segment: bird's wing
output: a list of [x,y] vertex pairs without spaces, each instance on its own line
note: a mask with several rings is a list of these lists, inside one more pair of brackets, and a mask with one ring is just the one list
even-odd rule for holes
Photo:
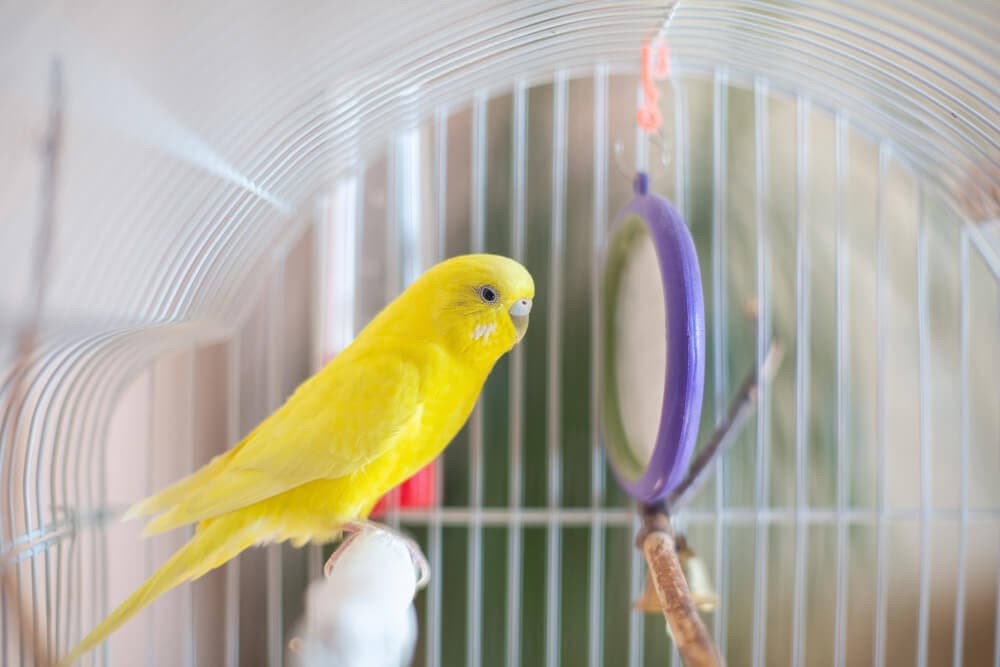
[[232,455],[224,469],[174,508],[151,522],[147,532],[156,532],[222,514],[254,503],[314,480],[340,477],[356,471],[392,447],[401,435],[418,424],[422,410],[420,395],[420,372],[414,363],[399,356],[382,353],[359,357],[348,363],[328,368],[302,385],[282,407],[261,424],[256,433]]

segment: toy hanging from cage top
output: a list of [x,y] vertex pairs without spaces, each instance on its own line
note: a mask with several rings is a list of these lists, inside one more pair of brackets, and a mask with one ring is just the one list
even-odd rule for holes
[[[635,179],[635,196],[620,214],[612,235],[605,271],[604,293],[606,306],[604,339],[607,353],[604,358],[605,373],[603,413],[608,454],[618,481],[635,500],[648,504],[661,500],[678,485],[688,466],[699,427],[703,391],[705,334],[703,301],[699,266],[692,238],[680,214],[665,198],[648,193],[648,175],[640,172]],[[658,429],[651,448],[644,442],[628,438],[623,420],[619,384],[614,380],[620,336],[618,305],[624,301],[622,290],[631,267],[650,241],[655,252],[665,311],[665,373]],[[655,354],[650,347],[639,354]]]
[[[637,501],[648,504],[660,501],[680,483],[692,454],[699,425],[704,382],[705,331],[703,298],[699,265],[693,240],[680,213],[667,199],[649,192],[649,175],[641,170],[634,178],[634,197],[617,216],[608,246],[604,276],[604,373],[603,418],[609,458],[619,483]],[[637,362],[646,366],[655,360],[665,365],[663,393],[658,415],[658,426],[651,446],[640,438],[630,437],[623,415],[620,383],[616,378],[622,341],[621,308],[637,290],[649,289],[654,282],[662,287],[665,338],[660,338],[661,349],[645,340]],[[657,134],[662,123],[654,77],[667,74],[665,45],[655,51],[648,45],[643,47],[642,83],[644,100],[637,111],[637,122],[648,135]],[[658,281],[644,275],[634,284],[643,257],[655,256]],[[658,312],[658,304],[647,301],[640,306],[645,312]]]
[[[693,240],[681,213],[666,199],[650,192],[649,174],[641,170],[633,177],[634,197],[618,214],[608,243],[604,267],[603,368],[602,423],[609,462],[620,486],[639,504],[643,523],[635,544],[643,551],[648,567],[646,589],[636,608],[665,614],[667,631],[687,665],[719,665],[722,660],[697,613],[711,610],[718,603],[704,567],[683,536],[674,532],[669,514],[687,500],[705,478],[717,456],[723,452],[754,404],[758,374],[752,371],[734,399],[731,408],[697,458],[691,461],[699,428],[704,387],[705,343],[704,305],[699,264]],[[642,101],[637,112],[637,124],[663,151],[665,142],[658,136],[662,120],[655,81],[668,75],[666,42],[659,40],[642,48]],[[662,393],[637,388],[636,378],[627,375],[630,366],[638,374],[648,374],[651,368],[663,378]],[[778,360],[777,346],[773,344],[761,374],[772,373]],[[653,318],[630,337],[626,322]],[[656,296],[648,294],[658,286],[662,288]],[[640,339],[651,333],[657,340]]]

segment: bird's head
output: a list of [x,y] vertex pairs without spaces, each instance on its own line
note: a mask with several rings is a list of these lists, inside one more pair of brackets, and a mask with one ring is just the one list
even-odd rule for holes
[[435,330],[451,350],[469,358],[493,363],[520,341],[526,332],[534,294],[534,283],[528,271],[518,262],[502,256],[486,254],[474,254],[455,257],[444,261],[429,270],[422,278],[433,294],[431,306]]

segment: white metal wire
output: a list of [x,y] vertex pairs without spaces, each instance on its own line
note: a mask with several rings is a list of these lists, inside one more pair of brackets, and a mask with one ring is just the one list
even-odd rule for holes
[[[755,158],[755,221],[757,265],[756,275],[757,307],[756,357],[758,368],[763,366],[771,340],[770,309],[770,240],[768,216],[769,202],[768,189],[769,185],[768,164],[769,159],[768,114],[768,92],[767,83],[755,78],[753,90],[754,98]],[[769,530],[766,524],[759,521],[755,528],[755,549],[754,562],[755,570],[753,626],[753,652],[752,659],[754,667],[761,667],[765,662],[765,652],[768,592],[767,579],[769,563],[768,554]],[[755,507],[761,515],[769,505],[770,413],[770,382],[763,377],[759,387],[756,441]]]
[[[549,263],[549,290],[547,308],[548,317],[546,414],[547,464],[547,504],[554,510],[562,504],[562,429],[563,407],[562,398],[564,293],[563,276],[565,271],[567,135],[568,113],[568,85],[566,72],[559,71],[554,80],[551,217],[551,243]],[[562,544],[561,527],[553,522],[547,527],[546,568],[546,639],[545,664],[549,667],[556,667],[559,663]]]
[[920,455],[921,505],[920,540],[921,548],[920,581],[917,644],[917,667],[925,667],[928,663],[928,631],[930,619],[930,586],[931,564],[930,535],[931,529],[929,516],[932,505],[932,466],[930,408],[932,399],[930,341],[930,326],[928,284],[928,224],[925,193],[920,189],[919,200],[917,255],[917,293],[920,381]]
[[[226,667],[238,667],[240,658],[239,630],[240,586],[240,558],[235,558],[226,565],[225,596],[225,651]],[[235,335],[228,344],[227,377],[226,437],[229,443],[239,442],[240,438],[241,356],[241,338]],[[147,568],[148,574],[152,574],[152,568],[150,564]],[[154,630],[150,626],[150,636]],[[149,655],[150,664],[153,656]]]
[[969,504],[968,495],[970,444],[969,407],[969,375],[970,315],[969,242],[968,234],[964,228],[960,229],[959,252],[960,291],[959,298],[960,319],[959,402],[960,409],[959,436],[960,477],[959,488],[959,503],[960,511],[958,541],[958,554],[953,641],[953,666],[958,667],[962,666],[965,628],[967,574],[967,550],[969,515]]
[[[433,153],[434,175],[434,226],[437,242],[434,255],[437,261],[444,257],[447,222],[446,204],[447,200],[447,109],[441,108],[434,113],[434,144]],[[442,593],[441,577],[431,577],[428,590],[426,636],[426,664],[431,665],[441,664],[440,644],[441,640]],[[443,482],[439,475],[436,480],[435,502],[430,523],[428,539],[428,561],[433,571],[440,571],[442,560],[442,537],[441,504],[443,497]]]
[[[482,528],[479,519],[483,501],[484,482],[483,477],[483,425],[482,402],[476,406],[470,419],[470,469],[469,474],[473,519],[469,527],[467,602],[469,625],[466,664],[477,667],[482,664],[482,567],[483,559]],[[487,125],[487,98],[480,94],[474,98],[472,116],[472,153],[471,158],[472,172],[471,213],[470,230],[471,236],[470,251],[476,253],[485,252],[486,216],[486,187],[488,156],[486,143]]]
[[[589,406],[591,435],[590,450],[590,492],[591,510],[596,513],[605,503],[604,457],[599,424],[602,353],[599,334],[603,309],[601,293],[602,273],[599,269],[605,242],[605,229],[608,213],[608,72],[606,66],[597,66],[593,76],[594,89],[593,112],[593,174],[592,229],[591,315],[590,330],[591,340],[590,355],[591,381]],[[605,524],[602,519],[598,519],[591,525],[590,540],[588,631],[588,667],[598,667],[603,661],[603,627]]]
[[[268,411],[276,410],[283,401],[282,379],[284,372],[284,335],[282,328],[286,318],[284,310],[285,282],[285,256],[274,254],[271,258],[271,287],[268,292],[267,303],[268,326],[267,333],[267,379],[266,402]],[[266,563],[267,601],[267,653],[269,667],[281,667],[284,654],[283,629],[283,608],[282,554],[283,544],[267,546]]]
[[[511,415],[509,501],[512,513],[509,531],[506,580],[508,593],[506,603],[507,667],[514,667],[521,664],[521,628],[522,552],[523,531],[520,516],[523,499],[524,377],[525,372],[524,349],[519,347],[512,351],[511,368],[510,411]],[[521,262],[525,262],[526,242],[526,209],[527,93],[527,86],[519,81],[515,86],[512,98],[513,107],[512,115],[511,240],[513,258]]]
[[[192,347],[186,354],[186,382],[188,389],[188,399],[185,418],[187,428],[186,439],[187,459],[185,469],[192,472],[195,470],[195,454],[197,433],[196,429],[198,390],[196,363],[197,349]],[[197,611],[194,600],[194,590],[192,585],[184,586],[183,617],[185,621],[183,650],[184,664],[190,666],[196,664],[197,646],[197,629],[195,615]],[[101,613],[94,618],[102,617],[111,612],[111,608],[105,596],[101,596]],[[191,526],[185,529],[188,539],[194,535],[195,528]],[[279,322],[280,318],[272,318],[271,322]],[[277,355],[278,345],[272,345]],[[278,568],[278,580],[280,586],[280,568]],[[109,644],[105,643],[103,649],[107,650]],[[104,661],[109,660],[105,652]],[[106,557],[101,562],[106,563]],[[269,571],[269,581],[272,576]]]
[[[714,319],[713,353],[714,365],[714,420],[717,425],[724,417],[727,409],[729,383],[728,376],[728,357],[724,341],[728,339],[728,304],[726,298],[728,280],[726,270],[727,260],[726,231],[728,127],[728,74],[723,68],[714,71],[713,92],[712,261]],[[726,625],[728,560],[727,535],[723,521],[717,520],[715,526],[715,560],[714,579],[719,592],[720,603],[714,626],[714,641],[722,652],[726,652]],[[720,517],[727,503],[728,467],[725,458],[719,462],[715,493],[715,511]]]
[[846,659],[845,655],[847,612],[847,541],[846,526],[843,518],[847,511],[847,506],[849,436],[848,431],[848,386],[849,360],[847,307],[848,295],[848,275],[850,264],[847,226],[847,172],[848,168],[847,121],[844,115],[836,116],[835,153],[836,181],[836,352],[837,368],[836,372],[837,394],[837,491],[836,495],[837,515],[836,604],[834,635],[834,667],[843,667]]

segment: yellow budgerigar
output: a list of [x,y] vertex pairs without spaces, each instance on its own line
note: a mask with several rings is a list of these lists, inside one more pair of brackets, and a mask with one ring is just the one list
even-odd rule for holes
[[156,514],[145,529],[149,535],[196,522],[196,534],[66,656],[64,665],[78,659],[161,594],[218,567],[253,545],[291,541],[295,546],[336,540],[346,525],[364,520],[382,495],[430,462],[452,439],[468,417],[491,369],[525,334],[534,294],[533,278],[519,263],[504,257],[483,254],[454,257],[431,268],[374,318],[352,343],[319,372],[299,386],[287,402],[250,432],[239,444],[184,479],[130,508],[128,518]]

